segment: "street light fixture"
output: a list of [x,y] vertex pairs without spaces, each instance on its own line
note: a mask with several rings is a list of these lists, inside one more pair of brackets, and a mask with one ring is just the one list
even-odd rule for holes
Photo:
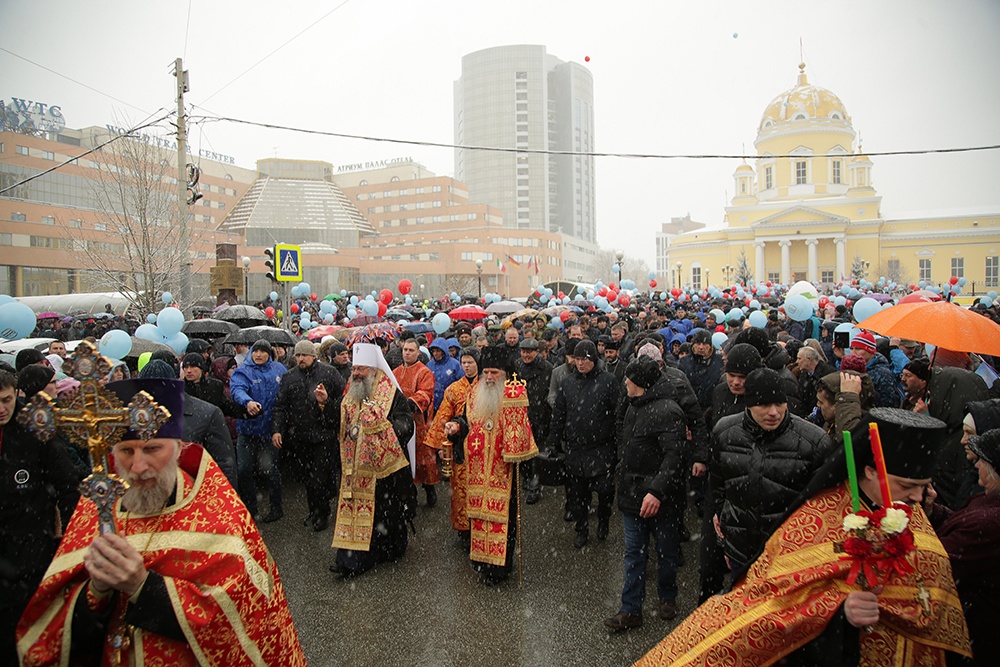
[[618,268],[618,280],[620,285],[623,278],[622,271],[622,264],[625,254],[624,250],[618,250],[615,255],[616,259],[616,263]]
[[677,279],[675,285],[677,288],[682,289],[682,268],[683,264],[681,261],[677,261],[676,264],[677,275]]
[[479,299],[482,300],[482,281],[483,263],[482,259],[476,259],[475,264],[477,273],[478,283],[478,291]]
[[736,268],[731,265],[727,263],[722,269],[726,283],[725,287],[729,288],[732,284],[732,278]]
[[249,305],[248,277],[251,263],[251,258],[247,256],[243,256],[242,261],[244,277],[244,304]]

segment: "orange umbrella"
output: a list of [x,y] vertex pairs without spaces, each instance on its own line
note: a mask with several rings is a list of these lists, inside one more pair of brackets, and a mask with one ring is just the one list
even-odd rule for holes
[[995,356],[1000,354],[1000,325],[986,317],[955,304],[944,301],[900,304],[880,311],[858,324],[860,328],[870,330],[883,335],[915,340],[958,352],[973,352]]

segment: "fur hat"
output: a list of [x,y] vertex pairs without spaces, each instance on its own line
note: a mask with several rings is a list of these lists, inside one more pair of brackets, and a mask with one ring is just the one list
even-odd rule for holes
[[654,385],[662,376],[659,365],[656,361],[648,357],[639,357],[630,362],[626,368],[625,373],[626,378],[636,385],[644,389],[648,389]]
[[787,397],[783,379],[777,371],[767,368],[758,368],[747,375],[744,396],[746,405],[750,407],[764,405],[787,403]]
[[903,370],[911,372],[914,375],[925,382],[929,381],[931,376],[930,366],[928,360],[923,358],[913,360],[906,364]]
[[489,368],[498,369],[502,370],[509,375],[512,372],[509,352],[501,347],[490,346],[483,349],[480,353],[480,361],[479,366],[481,370]]

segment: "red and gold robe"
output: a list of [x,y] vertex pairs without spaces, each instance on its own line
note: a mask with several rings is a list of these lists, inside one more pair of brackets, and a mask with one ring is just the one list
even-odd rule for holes
[[360,403],[352,401],[346,395],[341,402],[341,418],[339,435],[342,470],[333,543],[333,547],[361,551],[370,550],[376,499],[376,480],[383,479],[409,465],[393,429],[390,414],[396,390],[392,380],[382,370],[376,370],[371,399]]
[[427,435],[433,413],[433,405],[435,378],[433,372],[419,361],[409,366],[403,364],[392,370],[405,397],[416,404],[418,411],[413,413],[416,431],[416,473],[413,483],[433,485],[440,481],[436,452],[428,441]]
[[[214,461],[197,445],[187,445],[181,458],[175,502],[151,517],[123,513],[120,500],[116,508],[117,532],[143,555],[146,568],[163,576],[174,613],[187,641],[181,642],[136,627],[129,654],[121,664],[172,665],[277,665],[302,666],[306,665],[276,566],[249,513]],[[98,533],[96,504],[81,498],[46,576],[23,614],[17,632],[18,651],[25,666],[69,665],[73,610],[90,582],[82,560]],[[104,643],[101,665],[113,664],[110,641]],[[117,631],[114,610],[109,634]]]
[[[760,558],[752,565],[743,582],[726,595],[714,596],[691,614],[680,626],[635,664],[644,667],[663,665],[734,665],[753,667],[773,664],[819,636],[852,591],[861,587],[845,583],[852,563],[844,554],[834,552],[834,543],[847,538],[841,524],[851,509],[851,498],[845,484],[813,497],[789,517],[768,541]],[[880,620],[870,631],[860,631],[860,665],[875,667],[911,665],[944,667],[946,650],[970,656],[969,637],[947,555],[922,509],[915,505],[910,523],[917,549],[907,557],[915,572],[903,576],[893,575],[879,596]],[[929,609],[923,607],[917,575],[922,576]]]
[[504,397],[496,419],[479,420],[472,418],[475,394],[469,396],[467,404],[469,431],[465,441],[467,484],[467,511],[471,531],[470,558],[475,561],[502,566],[506,563],[507,538],[512,486],[515,482],[515,464],[538,456],[538,451],[527,416],[528,400],[526,387],[520,383],[508,383],[504,389]]
[[[444,430],[445,424],[456,416],[463,415],[468,397],[475,385],[469,381],[466,376],[453,383],[446,389],[441,403],[435,414],[428,436],[429,444],[437,449],[441,449],[446,441]],[[466,468],[465,463],[453,462],[450,481],[451,495],[451,509],[450,518],[453,529],[457,531],[469,531],[469,522],[466,511],[467,495]]]

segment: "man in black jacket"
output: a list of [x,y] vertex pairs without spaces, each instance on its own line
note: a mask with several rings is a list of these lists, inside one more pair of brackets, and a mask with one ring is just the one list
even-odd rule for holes
[[598,356],[596,346],[589,339],[577,342],[573,353],[576,361],[576,370],[563,378],[558,391],[550,424],[549,447],[555,449],[563,448],[565,452],[567,502],[576,524],[575,548],[583,548],[589,540],[588,518],[591,493],[598,493],[598,540],[607,538],[614,497],[614,483],[612,472],[616,453],[614,432],[616,411],[620,402],[621,386],[612,374],[597,368]]
[[[548,436],[551,408],[547,401],[553,365],[539,356],[539,342],[533,338],[526,338],[520,342],[520,357],[514,365],[515,374],[525,382],[529,401],[528,417],[532,432],[536,442],[545,442]],[[534,458],[525,462],[523,471],[526,504],[536,504],[541,498],[541,485]]]
[[297,365],[282,376],[274,408],[272,444],[280,449],[287,444],[291,456],[298,460],[304,474],[309,513],[303,522],[317,532],[327,529],[330,512],[330,502],[333,492],[331,454],[338,450],[338,434],[340,423],[340,404],[345,385],[343,378],[333,367],[317,362],[315,345],[306,339],[296,343],[294,354]]
[[225,386],[222,381],[212,376],[207,373],[208,363],[202,354],[194,352],[188,352],[181,361],[181,369],[185,383],[185,393],[209,403],[219,408],[225,416],[244,420],[247,416],[246,412],[226,395]]
[[711,407],[713,391],[721,378],[723,373],[723,362],[721,356],[716,352],[709,332],[703,329],[699,329],[693,333],[690,339],[692,346],[692,354],[680,360],[680,369],[684,372],[697,395],[699,404],[702,410],[706,411]]
[[625,574],[619,614],[605,620],[605,625],[612,630],[622,630],[641,626],[649,537],[654,535],[658,557],[657,589],[660,619],[669,620],[676,616],[678,535],[678,526],[685,504],[685,470],[686,426],[684,412],[676,401],[676,388],[660,373],[659,364],[647,357],[639,357],[626,368],[625,388],[627,392],[624,425],[619,437],[618,490],[618,507],[621,512],[625,539]]

